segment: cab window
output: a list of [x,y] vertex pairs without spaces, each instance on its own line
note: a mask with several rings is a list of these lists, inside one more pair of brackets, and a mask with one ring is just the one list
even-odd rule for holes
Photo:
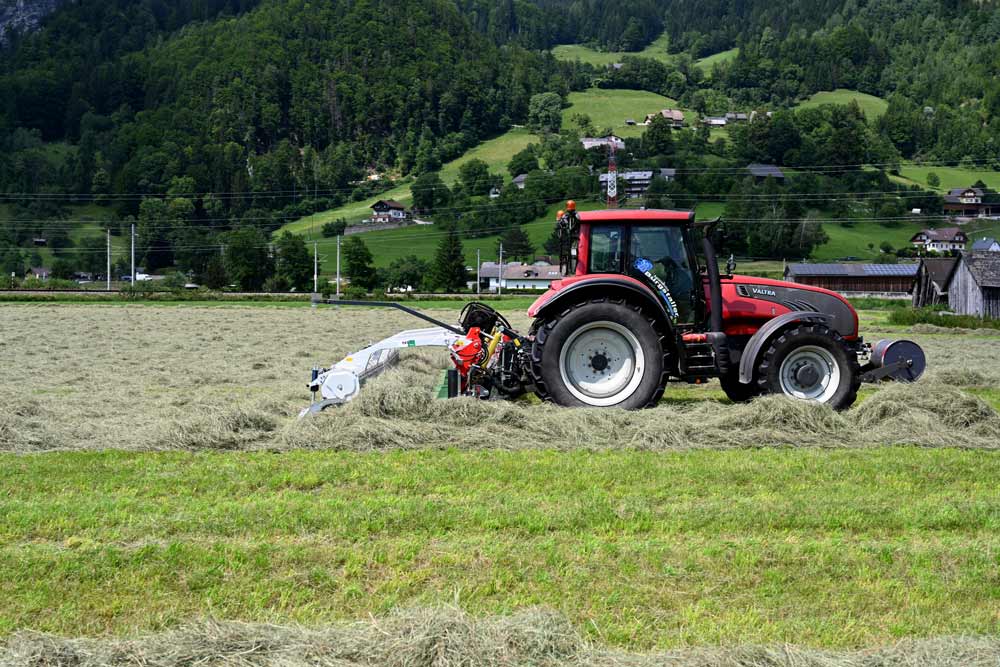
[[682,323],[693,322],[694,306],[694,281],[681,226],[637,226],[632,229],[629,257],[629,269],[637,278],[651,284],[652,288],[661,294],[669,311],[676,310],[677,322]]
[[609,226],[594,226],[591,231],[589,254],[589,265],[591,273],[621,273],[621,266],[623,250],[623,231],[621,226],[613,225]]

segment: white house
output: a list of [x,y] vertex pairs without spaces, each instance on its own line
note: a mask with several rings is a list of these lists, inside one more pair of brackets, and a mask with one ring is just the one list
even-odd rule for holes
[[372,222],[377,224],[381,223],[404,222],[408,216],[404,205],[394,200],[380,200],[374,203],[371,207],[373,210]]
[[502,279],[497,277],[501,274],[497,262],[484,262],[480,267],[480,275],[484,287],[490,291],[497,291],[498,282],[502,289],[525,290],[547,290],[552,281],[563,278],[559,266],[540,261],[532,264],[526,264],[519,262],[503,263]]
[[614,135],[608,135],[610,136],[597,138],[591,137],[583,137],[580,141],[586,151],[598,147],[606,147],[613,146],[615,150],[624,150],[625,146],[624,140]]
[[926,229],[919,232],[910,239],[914,247],[928,251],[945,252],[953,250],[964,250],[968,240],[966,234],[958,227],[937,229]]

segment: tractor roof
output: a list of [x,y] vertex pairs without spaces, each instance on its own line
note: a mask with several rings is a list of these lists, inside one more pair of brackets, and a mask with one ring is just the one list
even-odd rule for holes
[[694,211],[678,210],[632,209],[610,209],[606,210],[588,211],[577,213],[581,222],[615,222],[619,221],[642,222],[689,222],[694,220]]

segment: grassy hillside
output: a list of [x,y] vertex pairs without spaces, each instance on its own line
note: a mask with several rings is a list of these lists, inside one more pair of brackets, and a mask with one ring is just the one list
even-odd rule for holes
[[[830,261],[848,257],[855,257],[865,260],[873,260],[880,255],[879,245],[884,241],[889,242],[894,248],[907,247],[910,240],[923,226],[919,224],[905,223],[895,228],[888,228],[876,222],[859,222],[850,227],[845,227],[838,223],[833,221],[824,223],[823,228],[831,240],[815,250],[812,259],[819,261]],[[875,244],[873,249],[868,248],[869,243]]]
[[572,127],[571,117],[575,114],[587,114],[599,130],[610,126],[616,135],[624,137],[640,137],[646,128],[642,126],[629,126],[625,124],[626,119],[634,119],[638,124],[642,122],[647,114],[657,112],[665,108],[678,108],[678,102],[668,97],[645,91],[592,88],[582,92],[571,92],[568,97],[569,107],[563,110],[563,127]]
[[[69,205],[65,207],[67,218],[52,223],[69,229],[68,236],[76,248],[80,247],[81,241],[97,237],[101,239],[100,249],[104,249],[104,237],[112,214],[111,210],[93,203]],[[129,242],[127,236],[112,235],[112,260],[128,252]],[[23,249],[27,251],[37,250],[45,267],[51,267],[54,257],[52,249],[43,247]],[[8,204],[0,204],[0,224],[4,224],[12,212],[12,206]],[[88,242],[87,248],[97,247]],[[77,252],[74,248],[68,252]]]
[[[538,138],[527,130],[515,128],[500,136],[482,143],[471,149],[462,156],[444,165],[440,172],[441,179],[450,187],[457,179],[458,171],[462,164],[473,159],[480,159],[488,163],[492,172],[501,173],[508,178],[506,167],[512,156],[533,142],[537,142]],[[319,237],[322,225],[326,222],[344,217],[348,222],[356,222],[371,216],[371,206],[380,199],[394,199],[408,205],[412,200],[409,183],[404,183],[376,196],[303,218],[283,226],[279,232],[288,231]]]
[[[642,121],[646,114],[677,105],[676,101],[657,94],[642,91],[594,89],[569,94],[569,105],[563,112],[563,126],[571,126],[571,116],[578,113],[587,114],[598,128],[610,126],[619,136],[640,136],[645,128],[638,126],[629,127],[624,124],[626,117]],[[444,165],[439,173],[446,184],[451,185],[456,181],[460,166],[471,159],[483,159],[493,172],[506,174],[506,166],[512,156],[533,142],[538,142],[537,136],[524,129],[518,128],[478,145],[459,158]],[[322,225],[326,222],[340,218],[353,222],[362,220],[371,215],[370,206],[379,199],[393,198],[405,204],[411,203],[410,184],[406,183],[373,197],[309,216],[283,226],[279,233],[286,230],[319,239]],[[414,230],[414,236],[419,236],[418,230]]]
[[582,62],[597,66],[604,66],[621,61],[624,57],[629,56],[650,58],[663,62],[671,62],[673,57],[668,51],[669,38],[665,33],[640,52],[607,52],[599,51],[583,45],[575,44],[558,45],[552,49],[553,56],[560,60],[571,61],[578,60]]
[[707,74],[710,74],[715,64],[726,62],[735,59],[739,52],[739,48],[734,48],[711,55],[696,61],[696,65]]
[[[920,166],[905,166],[900,169],[900,174],[906,182],[913,183],[925,188],[938,190],[943,192],[955,188],[968,187],[980,180],[990,187],[996,189],[1000,189],[1000,172],[989,170],[981,170],[953,167],[932,166],[928,167]],[[927,176],[931,173],[937,174],[941,184],[934,189],[927,182]]]
[[888,102],[881,98],[856,91],[843,89],[838,89],[833,91],[824,91],[816,93],[806,100],[799,104],[799,108],[808,108],[828,104],[848,104],[852,101],[857,101],[866,117],[871,120],[885,113],[888,107]]
[[[668,52],[669,39],[668,35],[664,34],[641,51],[632,53],[599,51],[587,46],[576,44],[558,45],[551,50],[556,59],[567,61],[578,61],[600,67],[607,66],[613,63],[621,62],[623,58],[628,56],[649,58],[666,63],[674,62],[676,56]],[[711,72],[712,67],[717,63],[730,61],[739,54],[739,48],[734,48],[699,59],[694,63],[707,74]]]

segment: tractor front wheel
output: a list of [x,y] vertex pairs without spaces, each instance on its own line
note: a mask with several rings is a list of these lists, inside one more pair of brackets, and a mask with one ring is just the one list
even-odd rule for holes
[[765,393],[782,394],[792,398],[826,404],[837,410],[847,409],[855,402],[860,384],[860,369],[856,355],[838,333],[821,324],[803,324],[789,329],[773,339],[763,357],[757,373],[759,388]]
[[637,409],[655,405],[663,393],[666,380],[663,345],[654,321],[647,319],[640,310],[623,302],[595,300],[576,305],[549,319],[537,324],[532,352],[532,368],[538,393],[545,399],[570,407],[615,407],[625,409]]

